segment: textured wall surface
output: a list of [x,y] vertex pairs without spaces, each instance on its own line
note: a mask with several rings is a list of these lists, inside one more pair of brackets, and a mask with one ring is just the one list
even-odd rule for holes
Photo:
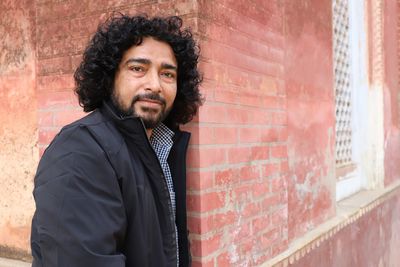
[[28,249],[31,217],[33,209],[32,192],[32,182],[35,168],[38,159],[37,136],[37,117],[35,96],[36,92],[35,82],[36,68],[35,70],[34,7],[32,1],[0,1],[0,8],[0,115],[0,228],[0,255],[9,254],[16,255]]
[[288,149],[290,173],[288,179],[288,208],[289,240],[298,237],[333,215],[335,198],[335,123],[333,77],[332,42],[332,2],[327,0],[309,0],[293,1],[287,0],[285,6],[285,42],[286,46],[285,61],[285,75],[288,103]]
[[[400,1],[395,1],[383,0],[384,20],[384,93],[384,104],[385,108],[384,112],[385,150],[385,185],[400,179],[400,152],[400,92],[400,48],[399,44],[400,36]],[[393,25],[397,25],[397,27],[393,27]]]
[[190,148],[188,197],[189,227],[191,232],[194,266],[251,266],[261,263],[287,246],[287,199],[285,177],[288,169],[287,160],[287,130],[286,97],[283,76],[284,43],[283,34],[283,7],[279,1],[204,1],[199,1],[199,35],[201,39],[202,57],[202,68],[204,72],[203,91],[207,100],[199,114],[198,134],[195,134]]
[[400,260],[400,254],[397,252],[400,245],[400,200],[399,191],[396,195],[366,214],[357,221],[344,228],[329,239],[321,243],[321,245],[291,266],[292,267],[318,266],[335,267],[345,267],[349,266],[356,267],[394,267],[399,266]]
[[[333,216],[335,212],[335,106],[333,84],[331,0],[252,0],[143,0],[95,1],[5,0],[0,3],[0,32],[1,36],[0,65],[0,113],[0,138],[0,250],[13,257],[12,253],[28,252],[30,219],[33,211],[32,180],[39,156],[62,126],[84,115],[73,93],[73,72],[80,61],[83,50],[98,24],[115,11],[129,14],[144,13],[151,15],[181,15],[185,25],[191,27],[201,46],[201,69],[204,75],[202,90],[206,100],[195,120],[183,128],[192,132],[188,158],[188,218],[193,266],[255,266],[286,250],[291,242]],[[351,264],[358,266],[394,266],[400,260],[389,250],[399,246],[399,197],[396,197],[372,211],[360,221],[342,230],[337,236],[303,259],[297,266],[347,266]],[[390,55],[400,52],[398,28],[389,26],[400,22],[397,12],[400,2],[385,0],[384,10],[388,15],[385,21],[385,58],[385,157],[386,185],[400,177],[399,95],[399,59]],[[371,245],[377,243],[377,248],[371,255],[371,262],[378,265],[365,265]]]

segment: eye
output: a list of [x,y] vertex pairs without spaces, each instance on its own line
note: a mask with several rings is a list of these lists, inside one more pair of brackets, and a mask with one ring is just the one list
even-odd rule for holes
[[130,66],[129,69],[135,72],[144,72],[144,68],[141,66]]
[[171,72],[163,72],[162,75],[163,76],[169,79],[175,79],[176,75],[175,73]]

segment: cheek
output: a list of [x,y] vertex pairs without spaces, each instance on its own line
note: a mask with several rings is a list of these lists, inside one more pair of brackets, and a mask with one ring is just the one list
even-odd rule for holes
[[172,89],[168,95],[168,101],[170,106],[172,106],[175,100],[177,94],[177,90],[175,89],[173,89],[173,91]]

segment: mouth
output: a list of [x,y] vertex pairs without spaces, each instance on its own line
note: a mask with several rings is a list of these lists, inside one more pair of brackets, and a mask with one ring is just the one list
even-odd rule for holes
[[137,100],[137,102],[142,108],[146,108],[148,110],[159,110],[164,104],[160,101],[152,99],[144,98]]

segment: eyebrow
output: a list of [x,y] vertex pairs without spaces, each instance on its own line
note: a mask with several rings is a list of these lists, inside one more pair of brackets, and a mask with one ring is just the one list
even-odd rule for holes
[[[149,65],[152,63],[151,60],[150,60],[146,58],[130,58],[125,62],[125,66],[126,65],[130,63],[138,63],[142,64]],[[162,63],[161,66],[162,68],[167,69],[173,70],[177,71],[177,66],[167,63]]]

